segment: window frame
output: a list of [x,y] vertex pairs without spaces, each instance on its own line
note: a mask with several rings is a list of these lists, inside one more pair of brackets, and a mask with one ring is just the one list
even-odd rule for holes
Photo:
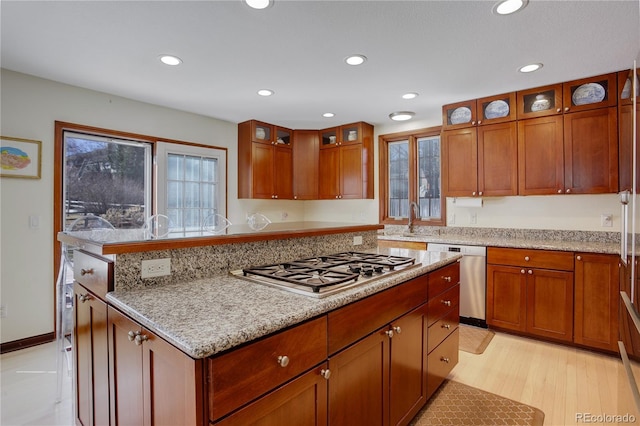
[[[440,137],[440,157],[442,160],[442,149],[441,126],[426,128],[382,135],[378,136],[379,164],[379,194],[380,198],[379,207],[379,220],[381,224],[398,225],[408,225],[408,218],[404,218],[398,219],[394,217],[390,217],[388,213],[389,209],[388,201],[389,191],[389,175],[388,171],[389,163],[388,152],[389,144],[393,142],[408,141],[409,147],[409,201],[417,201],[419,188],[418,187],[418,171],[419,167],[418,142],[420,138],[437,136]],[[424,226],[446,226],[446,198],[442,192],[442,168],[440,168],[440,193],[441,217],[438,219],[416,219],[413,224]]]

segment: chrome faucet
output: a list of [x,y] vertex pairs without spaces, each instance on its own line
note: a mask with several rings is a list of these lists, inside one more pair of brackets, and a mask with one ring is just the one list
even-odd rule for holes
[[415,202],[410,202],[409,208],[408,227],[408,231],[409,233],[413,233],[414,220],[418,218],[419,216],[419,207],[417,203]]

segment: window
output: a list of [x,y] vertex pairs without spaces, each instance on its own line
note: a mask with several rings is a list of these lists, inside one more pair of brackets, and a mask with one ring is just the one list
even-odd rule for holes
[[381,222],[389,224],[407,224],[411,203],[415,202],[418,206],[418,218],[414,223],[424,225],[445,225],[445,201],[441,196],[440,173],[440,127],[400,133],[379,136],[380,162],[380,192],[381,204],[380,208]]
[[84,229],[88,230],[100,224],[99,218],[106,220],[115,228],[141,228],[150,210],[151,190],[151,166],[152,144],[145,142],[64,131],[63,142],[64,165],[63,170],[63,200],[62,221],[64,230],[73,225],[77,230]]
[[204,220],[209,216],[219,214],[226,216],[226,197],[225,193],[226,183],[226,150],[160,142],[157,145],[158,181],[158,201],[157,212],[168,216],[170,220],[170,233],[181,233],[201,231]]

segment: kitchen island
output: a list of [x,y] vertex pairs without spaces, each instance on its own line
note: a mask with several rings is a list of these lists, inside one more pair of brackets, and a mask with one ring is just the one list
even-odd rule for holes
[[[229,274],[228,270],[216,274],[217,268],[207,270],[206,276],[190,279],[182,262],[209,259],[212,253],[201,254],[207,247],[196,248],[201,257],[191,258],[193,248],[110,255],[84,250],[76,252],[76,356],[78,392],[78,419],[84,424],[246,424],[262,418],[269,424],[282,424],[282,410],[300,421],[308,420],[318,424],[359,424],[357,420],[367,418],[367,424],[408,424],[457,362],[458,339],[457,318],[459,282],[458,254],[375,248],[375,231],[302,237],[274,242],[291,246],[287,252],[274,253],[271,240],[248,243],[270,256],[257,262],[268,262],[292,255],[345,250],[416,258],[413,266],[318,299],[276,289]],[[127,282],[134,264],[159,254],[172,256],[172,274],[163,282],[152,280]],[[229,257],[250,251],[243,245],[236,247],[223,246]],[[241,257],[232,264],[246,266],[257,259]],[[117,264],[124,258],[127,267],[119,275]],[[102,278],[113,280],[111,286],[96,285]],[[354,409],[353,405],[373,408],[364,413]],[[83,248],[96,247],[89,242]]]

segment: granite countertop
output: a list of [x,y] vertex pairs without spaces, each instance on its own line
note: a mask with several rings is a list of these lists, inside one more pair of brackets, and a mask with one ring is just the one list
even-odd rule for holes
[[379,235],[378,239],[385,240],[406,241],[434,243],[497,247],[553,250],[577,252],[599,253],[608,254],[620,254],[620,244],[616,242],[585,240],[581,241],[577,240],[555,239],[535,239],[523,237],[497,237],[449,234],[441,235],[416,234],[411,236],[407,236],[390,234],[391,235]]
[[273,288],[229,275],[222,275],[190,282],[175,283],[149,288],[129,291],[121,290],[108,293],[106,297],[109,302],[143,326],[169,342],[190,356],[197,359],[213,355],[340,307],[453,262],[462,256],[451,253],[439,253],[416,250],[377,248],[369,251],[401,256],[410,256],[416,258],[416,266],[385,278],[381,278],[324,298],[318,299]]

